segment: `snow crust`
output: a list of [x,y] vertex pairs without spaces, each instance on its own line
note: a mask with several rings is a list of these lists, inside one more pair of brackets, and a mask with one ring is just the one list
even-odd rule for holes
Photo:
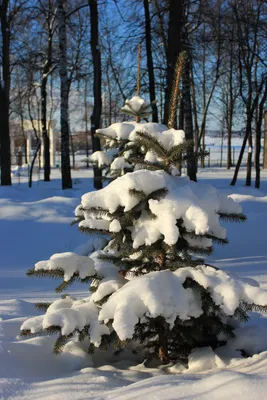
[[67,252],[65,253],[60,253],[52,255],[49,260],[40,261],[35,264],[35,270],[37,271],[42,270],[46,270],[50,271],[55,270],[60,270],[64,271],[64,280],[66,281],[70,280],[75,273],[78,273],[81,279],[83,279],[87,277],[92,276],[96,273],[94,266],[94,262],[91,258],[77,254],[73,252]]

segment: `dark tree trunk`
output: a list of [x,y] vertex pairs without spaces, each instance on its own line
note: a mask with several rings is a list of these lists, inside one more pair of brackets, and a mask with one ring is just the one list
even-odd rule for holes
[[169,105],[170,99],[173,83],[173,78],[175,66],[178,56],[181,51],[181,37],[183,17],[183,0],[169,0],[169,19],[168,34],[167,57],[167,84],[165,92],[164,118],[164,124],[168,126],[169,109]]
[[267,169],[267,109],[264,113],[264,142],[263,159],[263,169]]
[[246,182],[246,186],[251,186],[251,179],[252,161],[252,148],[253,144],[252,137],[252,132],[250,127],[250,132],[248,138],[248,147],[249,145],[247,160],[247,171]]
[[89,168],[89,163],[88,159],[89,155],[89,147],[88,134],[89,136],[88,127],[88,113],[87,96],[88,86],[88,82],[87,79],[85,83],[84,100],[84,108],[85,112],[84,116],[85,122],[85,132],[86,150],[86,157],[87,159],[86,164],[86,168]]
[[145,32],[146,46],[147,60],[147,64],[149,80],[149,87],[150,101],[152,105],[152,121],[158,123],[158,113],[157,106],[155,101],[156,97],[155,92],[155,83],[154,70],[152,53],[152,49],[151,42],[152,42],[151,35],[150,10],[149,12],[149,2],[148,0],[144,0],[145,22]]
[[[44,65],[42,73],[41,86],[41,111],[42,133],[44,151],[43,154],[44,160],[43,158],[44,168],[44,181],[50,181],[50,174],[51,170],[50,165],[50,141],[47,128],[47,86],[48,76],[50,72],[52,65],[52,39],[53,33],[50,26],[48,28],[48,41],[47,54],[47,58]],[[49,1],[49,13],[48,20],[50,21],[52,17],[51,3]]]
[[46,74],[47,74],[46,66],[43,71],[43,77],[41,81],[41,119],[42,127],[43,149],[44,147],[43,153],[44,175],[44,181],[50,181],[50,153],[49,149],[50,147],[50,143],[48,134],[47,129],[47,91],[46,87],[47,85],[47,78]]
[[[190,62],[187,57],[184,67],[183,82],[183,101],[184,123],[184,128],[186,140],[190,140],[194,141],[193,121],[192,110],[191,100],[190,69]],[[188,156],[191,158],[187,162],[187,175],[189,176],[190,180],[197,181],[196,170],[197,170],[196,166],[197,162],[194,156],[194,149],[193,147],[188,150]]]
[[192,97],[192,104],[194,120],[194,138],[195,146],[197,149],[198,142],[199,130],[198,119],[197,106],[195,88],[194,73],[193,69],[192,54],[190,54],[190,58],[191,64],[190,62],[191,74],[191,79]]
[[0,86],[0,136],[1,140],[0,145],[1,145],[0,150],[1,174],[1,185],[11,185],[11,160],[10,147],[9,124],[9,113],[8,100],[5,93],[4,89]]
[[261,132],[263,120],[264,120],[264,129],[266,129],[267,127],[267,112],[266,110],[264,114],[264,108],[267,98],[267,84],[265,84],[265,89],[264,94],[260,102],[258,112],[258,117],[256,127],[256,134],[255,132],[256,137],[255,156],[255,166],[256,174],[255,183],[255,187],[258,188],[260,187],[260,164],[261,142]]
[[[206,95],[207,91],[206,82],[206,36],[206,26],[204,22],[203,42],[203,46],[202,65],[202,72],[203,76],[202,89],[202,94],[203,114],[206,107]],[[201,158],[201,168],[205,168],[205,159],[204,154],[205,148],[205,144],[206,124],[206,120],[205,120],[203,128],[202,141],[201,146],[203,154]]]
[[242,145],[238,160],[236,166],[233,178],[230,185],[233,186],[234,186],[237,180],[238,175],[241,164],[245,150],[248,139],[248,138],[251,133],[252,116],[251,115],[247,115],[246,131],[245,134]]
[[65,22],[66,18],[66,14],[64,6],[65,0],[58,0],[58,9],[59,31],[59,43],[60,59],[59,68],[61,87],[61,106],[60,111],[61,133],[61,163],[62,185],[62,189],[67,189],[72,188],[72,184],[70,164],[69,143],[69,121],[68,86],[67,61],[66,24]]
[[[94,98],[94,103],[93,112],[91,116],[91,128],[92,144],[93,152],[101,150],[100,139],[94,135],[96,131],[100,126],[100,122],[102,109],[101,86],[101,56],[99,44],[98,39],[98,11],[97,0],[88,0],[90,8],[91,35],[91,50],[93,62],[94,78],[93,86]],[[94,188],[98,189],[102,189],[102,172],[100,168],[94,167]]]
[[178,128],[184,130],[184,107],[183,96],[180,96],[179,101],[179,123]]
[[260,123],[259,119],[257,122],[255,136],[256,136],[255,145],[255,169],[256,173],[255,182],[255,188],[260,188],[260,161],[261,143],[261,129],[262,119]]
[[10,28],[8,18],[8,8],[9,0],[2,0],[0,7],[1,30],[2,38],[2,77],[0,72],[0,79],[4,80],[0,83],[0,151],[1,173],[1,185],[11,185],[11,160],[10,145],[9,122],[9,105],[10,83]]

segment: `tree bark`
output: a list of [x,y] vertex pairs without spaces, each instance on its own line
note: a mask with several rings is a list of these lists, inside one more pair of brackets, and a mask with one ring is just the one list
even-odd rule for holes
[[47,20],[49,25],[48,28],[48,37],[47,58],[45,62],[42,73],[41,86],[41,112],[42,134],[44,150],[43,152],[44,160],[43,159],[44,166],[44,181],[50,181],[50,174],[51,170],[50,163],[50,141],[47,128],[47,86],[48,78],[52,65],[52,41],[53,33],[50,24],[52,18],[52,14],[51,3],[49,0],[49,7]]
[[267,169],[267,109],[264,113],[264,146],[263,163],[263,169]]
[[1,173],[1,185],[11,185],[11,164],[10,141],[9,124],[10,80],[10,28],[8,18],[8,10],[9,0],[2,0],[0,7],[1,33],[2,35],[2,77],[0,76],[3,80],[0,84],[0,151]]
[[[203,76],[202,89],[202,96],[203,112],[205,111],[206,107],[206,90],[207,92],[206,85],[206,26],[204,22],[204,25],[203,30],[204,28],[203,37],[203,46],[202,65],[202,72]],[[203,131],[202,138],[202,143],[201,145],[203,154],[201,158],[201,168],[205,168],[205,159],[204,154],[205,148],[205,144],[206,124],[206,119],[204,119]]]
[[146,46],[147,60],[147,64],[149,80],[149,88],[150,100],[152,108],[152,121],[158,123],[158,113],[157,106],[155,101],[156,97],[155,92],[155,84],[154,69],[152,52],[152,48],[151,41],[152,43],[151,34],[150,12],[149,9],[149,2],[148,0],[144,0],[145,22],[145,32]]
[[181,51],[182,47],[181,42],[181,37],[183,18],[183,0],[169,0],[169,19],[168,34],[167,57],[167,84],[165,92],[164,117],[164,124],[168,126],[169,112],[169,105],[170,99],[173,83],[173,78],[176,61],[178,56]]
[[[264,114],[264,106],[266,102],[267,98],[267,82],[265,85],[265,89],[264,94],[260,102],[258,112],[258,116],[255,135],[256,135],[255,157],[255,168],[256,172],[255,183],[255,187],[258,188],[260,187],[260,163],[261,141],[261,133],[263,118],[264,120],[264,129],[267,129],[267,112],[266,110]],[[264,133],[267,134],[267,132]]]
[[[194,142],[193,118],[192,113],[191,97],[190,70],[190,61],[187,56],[184,67],[183,82],[183,102],[184,122],[184,126],[185,136],[186,140],[191,140]],[[194,156],[194,149],[193,147],[189,149],[187,154],[190,158],[187,162],[187,175],[189,176],[190,180],[197,181],[197,177],[196,174],[197,170],[196,166],[197,162]]]
[[[96,131],[100,126],[100,122],[102,109],[101,84],[101,56],[99,44],[98,39],[98,9],[97,0],[88,0],[90,11],[91,33],[91,50],[93,62],[94,78],[93,86],[94,100],[94,104],[93,111],[91,117],[91,128],[92,144],[93,152],[101,150],[100,139],[94,135]],[[102,189],[102,172],[100,168],[94,167],[94,188],[98,189]]]
[[252,137],[252,126],[250,126],[250,132],[248,138],[248,143],[249,149],[248,147],[247,165],[247,171],[246,182],[246,186],[251,186],[251,179],[252,161],[252,148],[253,144]]
[[195,85],[193,69],[192,54],[190,54],[190,58],[191,64],[190,66],[191,70],[191,80],[192,98],[192,105],[194,120],[194,137],[195,147],[197,148],[199,132],[198,117],[197,111],[196,98]]
[[252,116],[248,114],[247,117],[246,130],[242,145],[238,160],[235,170],[233,178],[230,185],[233,186],[234,186],[237,180],[238,175],[241,164],[246,146],[248,138],[251,132]]
[[50,150],[49,152],[50,143],[48,134],[47,129],[47,91],[46,89],[47,85],[47,78],[46,73],[47,75],[46,66],[43,71],[43,76],[41,80],[41,118],[42,130],[43,144],[42,142],[44,149],[43,154],[44,160],[43,158],[44,170],[44,181],[50,181]]
[[66,27],[66,14],[64,6],[65,4],[65,0],[58,0],[58,12],[59,34],[59,43],[60,59],[59,68],[61,88],[60,91],[61,102],[60,111],[61,135],[61,163],[62,185],[62,189],[67,189],[72,188],[72,184],[70,164],[69,143],[69,115],[68,92],[68,85],[67,62],[67,50]]

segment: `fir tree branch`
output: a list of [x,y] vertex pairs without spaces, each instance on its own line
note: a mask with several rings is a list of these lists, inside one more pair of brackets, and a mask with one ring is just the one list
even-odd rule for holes
[[147,148],[159,157],[165,160],[167,156],[167,152],[164,147],[158,140],[148,133],[146,132],[136,132],[136,139],[137,140],[141,148],[142,145]]
[[229,222],[245,222],[247,219],[247,217],[243,214],[242,213],[238,214],[231,213],[231,214],[222,213],[218,213],[219,217],[224,221]]
[[37,302],[39,303],[35,303],[35,307],[37,310],[46,312],[48,308],[52,303],[44,302]]

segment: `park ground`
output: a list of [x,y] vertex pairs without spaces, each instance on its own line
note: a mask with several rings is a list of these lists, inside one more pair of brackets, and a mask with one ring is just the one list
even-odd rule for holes
[[[0,187],[0,368],[0,399],[40,400],[71,400],[94,399],[99,400],[154,399],[158,400],[195,399],[265,399],[267,388],[267,350],[246,359],[234,358],[223,366],[212,367],[210,363],[200,363],[186,373],[179,373],[174,368],[150,369],[124,361],[111,364],[107,362],[94,366],[79,352],[67,353],[57,356],[52,354],[53,337],[32,338],[26,340],[19,337],[19,327],[27,317],[38,314],[33,305],[34,301],[48,301],[57,297],[54,291],[56,284],[55,280],[30,278],[26,277],[26,271],[33,266],[35,262],[49,258],[53,253],[71,251],[78,245],[86,241],[86,237],[79,232],[76,226],[70,226],[75,208],[79,203],[81,195],[93,189],[91,170],[81,169],[73,172],[73,189],[62,191],[59,170],[54,169],[51,182],[34,181],[33,188],[27,188],[27,177],[14,178],[14,185],[10,187]],[[226,246],[216,248],[209,261],[219,267],[247,278],[255,279],[267,291],[267,171],[262,172],[262,182],[260,190],[245,186],[245,171],[241,170],[239,181],[235,187],[229,186],[233,172],[218,168],[209,168],[199,171],[198,177],[199,181],[211,184],[241,204],[248,219],[245,224],[226,224],[229,242]],[[251,330],[251,341],[255,340],[253,326],[257,323],[260,328],[267,330],[267,319],[253,314],[248,325]],[[84,297],[88,294],[86,286],[76,285],[68,292],[78,297]]]

